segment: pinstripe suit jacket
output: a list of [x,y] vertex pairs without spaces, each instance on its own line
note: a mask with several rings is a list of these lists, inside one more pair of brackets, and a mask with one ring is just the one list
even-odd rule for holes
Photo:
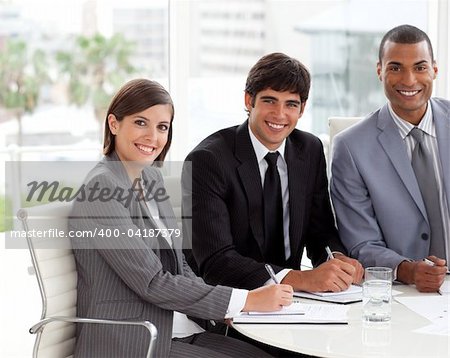
[[[170,350],[174,310],[193,316],[206,319],[223,319],[226,313],[232,289],[221,286],[209,286],[191,271],[180,250],[182,242],[173,236],[173,251],[165,240],[144,236],[145,230],[156,227],[145,204],[136,200],[135,193],[128,191],[132,185],[118,157],[114,153],[97,164],[88,175],[85,184],[84,194],[80,194],[75,202],[69,221],[69,230],[87,230],[96,234],[88,239],[72,239],[78,272],[78,315],[84,317],[130,320],[149,320],[158,328],[158,336],[155,353],[157,357],[166,357]],[[141,327],[83,325],[78,329],[76,351],[76,357],[135,357],[144,356],[148,342],[147,331]],[[168,228],[176,228],[176,221],[169,200],[158,202],[159,209]],[[159,187],[163,187],[161,174],[154,168],[145,168],[142,179]],[[120,200],[122,190],[122,199],[128,194],[133,195],[133,200]]]
[[[263,285],[269,278],[264,266],[268,256],[267,243],[264,237],[263,210],[263,192],[259,168],[249,134],[248,121],[238,126],[224,129],[211,135],[200,143],[186,158],[186,162],[192,161],[192,165],[185,164],[183,171],[183,216],[192,213],[192,251],[200,273],[208,283],[229,285],[233,287],[252,289]],[[275,271],[279,272],[284,267],[299,269],[303,251],[305,247],[315,266],[326,259],[325,246],[328,245],[334,250],[345,252],[344,248],[340,242],[336,230],[329,197],[325,161],[322,144],[318,138],[306,132],[295,130],[286,138],[285,155],[288,171],[289,201],[289,211],[290,221],[289,228],[291,257],[283,267],[273,265]],[[183,220],[185,240],[189,239],[190,228],[185,226],[190,222]],[[192,191],[192,208],[189,200],[185,200]],[[190,186],[190,176],[192,176],[192,186]]]

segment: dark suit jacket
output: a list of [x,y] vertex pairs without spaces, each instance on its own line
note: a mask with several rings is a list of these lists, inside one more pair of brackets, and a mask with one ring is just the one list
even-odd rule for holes
[[[188,241],[185,247],[192,244],[192,251],[198,271],[209,284],[224,284],[242,288],[251,289],[261,286],[269,277],[264,266],[267,255],[267,244],[264,238],[262,185],[257,160],[250,138],[247,120],[242,125],[221,130],[205,139],[187,156],[183,171],[183,215],[188,216],[192,213],[192,229],[189,220],[184,220],[184,240],[191,239],[192,243]],[[304,247],[315,266],[326,259],[325,246],[329,245],[333,250],[345,251],[338,238],[329,198],[325,159],[321,142],[316,136],[295,129],[286,140],[285,157],[288,169],[290,224],[289,231],[290,237],[291,259],[286,263],[285,267],[299,269]],[[276,273],[284,267],[273,266]],[[189,197],[192,191],[192,208]],[[189,180],[192,175],[192,186]]]
[[[96,234],[89,239],[72,239],[78,272],[78,299],[77,303],[78,315],[84,317],[126,320],[149,320],[157,327],[158,333],[155,355],[159,357],[168,356],[170,350],[173,315],[174,310],[194,316],[207,319],[224,319],[231,294],[231,288],[206,285],[203,280],[195,275],[186,263],[181,252],[181,238],[172,237],[174,251],[163,238],[152,237],[149,230],[157,227],[143,201],[136,201],[136,192],[128,192],[131,183],[118,157],[114,154],[105,158],[89,173],[85,183],[85,200],[76,201],[69,221],[69,230],[88,231]],[[148,332],[141,327],[82,325],[78,330],[76,357],[143,357],[148,343]],[[178,228],[169,200],[158,202],[160,211],[168,228]],[[148,184],[154,182],[158,188],[163,186],[161,174],[155,168],[147,168],[142,175]],[[99,188],[95,192],[99,197],[101,188],[117,194],[110,200],[88,198],[95,187]],[[128,194],[133,195],[133,200],[126,200]],[[118,197],[121,190],[123,191],[122,200]]]

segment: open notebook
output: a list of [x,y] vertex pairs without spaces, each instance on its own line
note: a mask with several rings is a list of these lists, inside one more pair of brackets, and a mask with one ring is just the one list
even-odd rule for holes
[[297,297],[310,299],[328,302],[342,304],[346,304],[351,303],[358,302],[362,301],[362,288],[359,286],[351,285],[347,290],[338,292],[306,292],[302,291],[294,292],[294,296]]

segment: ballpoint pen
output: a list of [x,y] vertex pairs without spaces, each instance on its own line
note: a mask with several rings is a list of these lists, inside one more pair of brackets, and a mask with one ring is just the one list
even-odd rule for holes
[[333,259],[334,259],[334,256],[332,252],[329,247],[330,246],[326,246],[325,249],[328,256],[327,260],[328,258],[328,260]]
[[[425,257],[422,261],[426,263],[427,265],[431,266],[435,266],[435,263],[432,261],[426,258]],[[448,270],[447,269],[446,275],[450,275],[450,271]]]
[[435,266],[435,263],[432,261],[426,258],[424,258],[423,261],[424,262],[428,265],[431,266]]
[[265,267],[271,278],[275,283],[275,284],[279,284],[279,283],[272,268],[269,264],[265,264]]

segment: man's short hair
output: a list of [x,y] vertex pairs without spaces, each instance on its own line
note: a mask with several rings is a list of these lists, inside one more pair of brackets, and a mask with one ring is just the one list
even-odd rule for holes
[[254,105],[255,97],[261,91],[270,88],[275,91],[297,93],[299,94],[301,102],[307,102],[311,80],[309,71],[301,62],[282,53],[272,53],[262,57],[250,70],[247,78],[245,90],[252,98],[252,106]]
[[426,40],[433,63],[434,61],[434,57],[431,42],[428,36],[425,32],[414,26],[405,24],[396,27],[388,31],[384,36],[381,41],[379,49],[379,61],[381,64],[384,53],[385,42],[389,41],[401,44],[415,44]]

